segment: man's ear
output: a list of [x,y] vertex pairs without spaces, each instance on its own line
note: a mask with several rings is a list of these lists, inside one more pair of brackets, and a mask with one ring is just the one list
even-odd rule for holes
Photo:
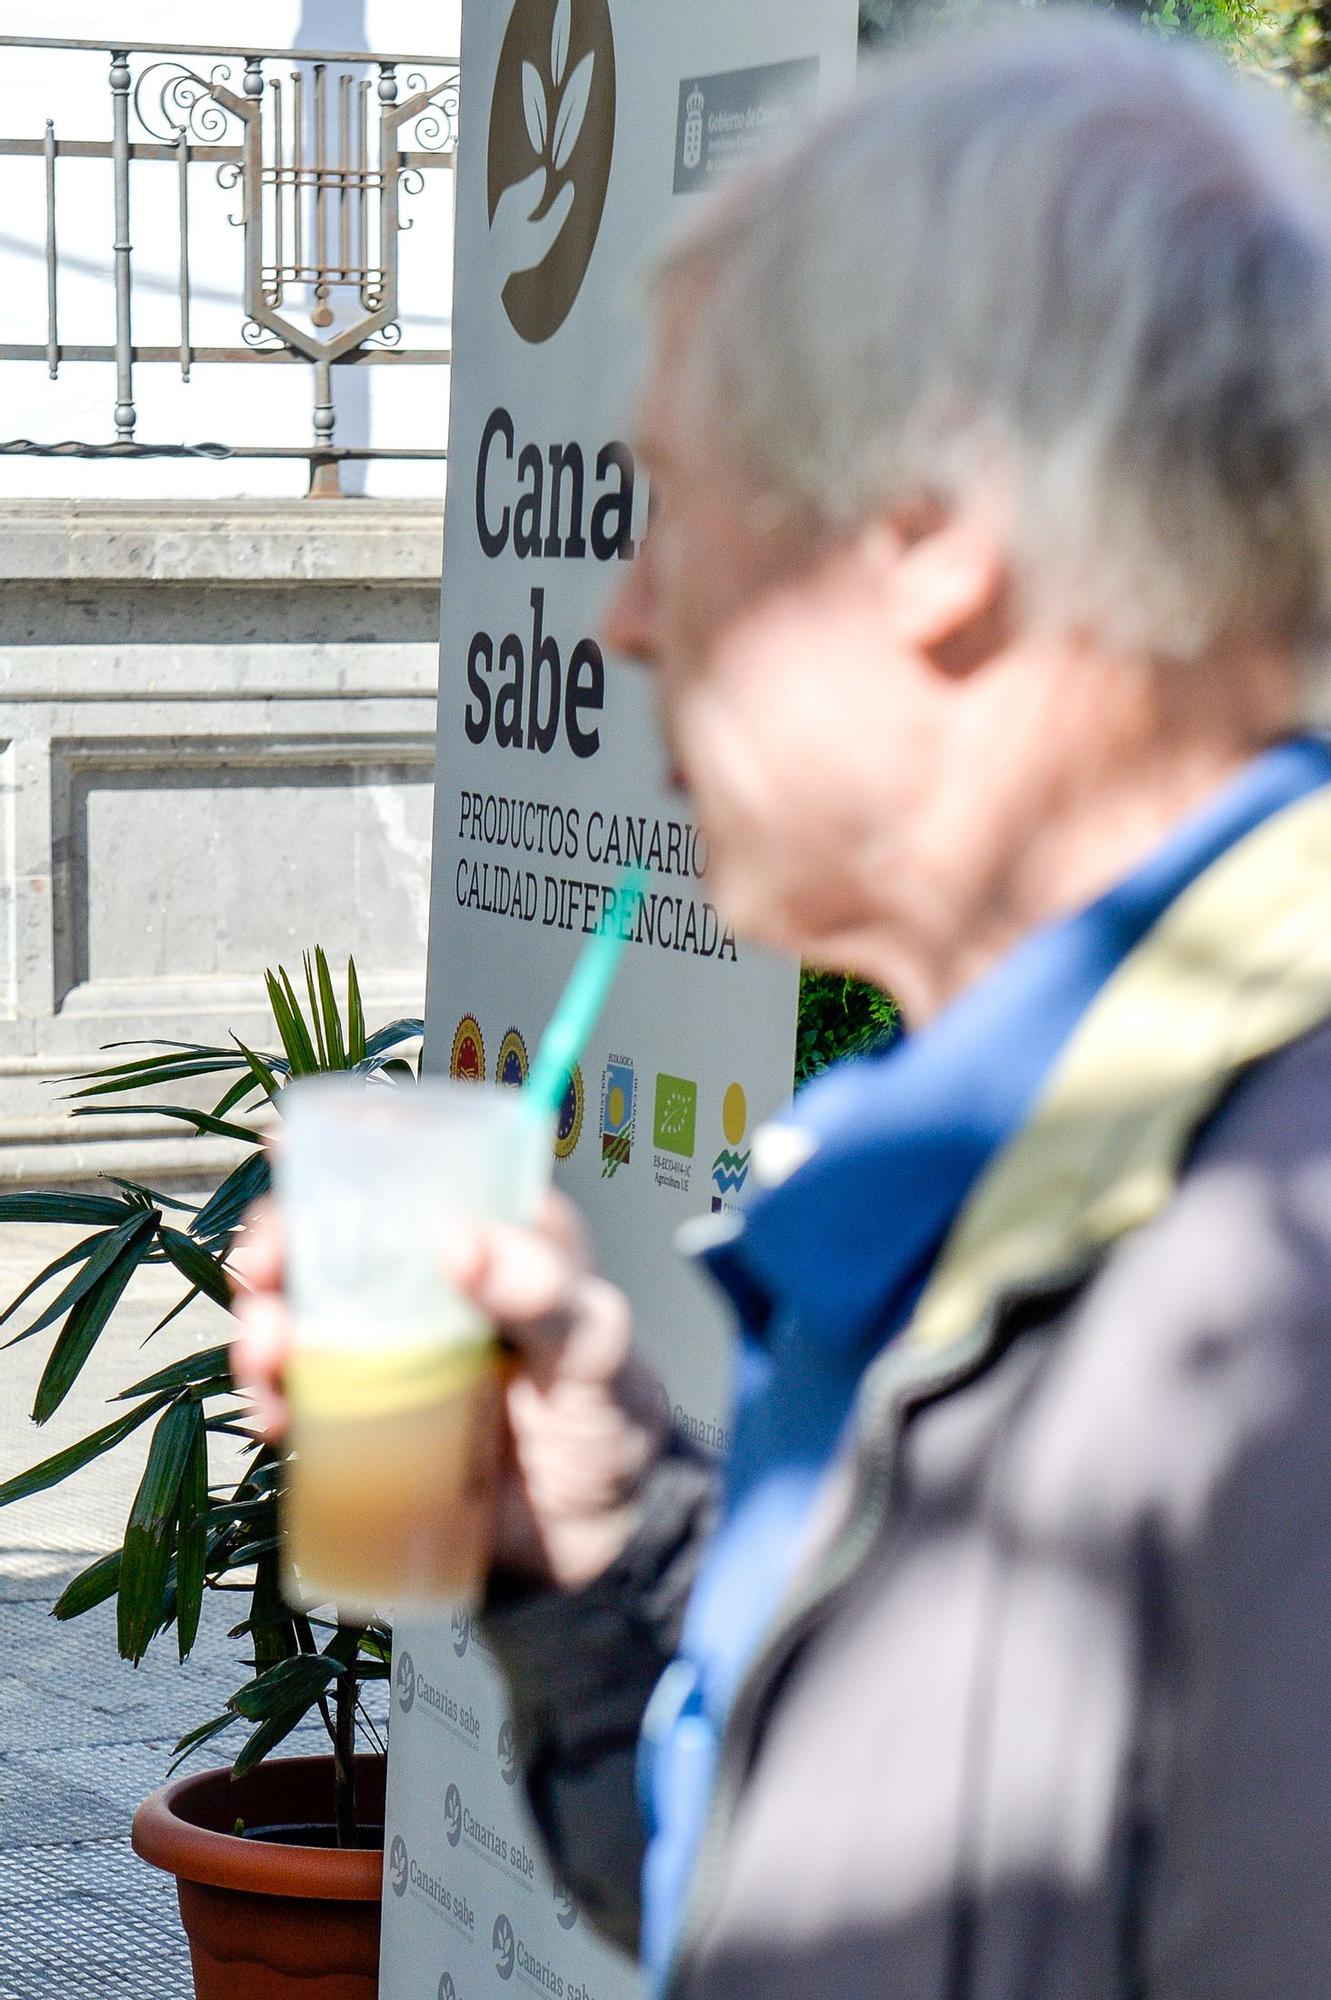
[[1006,545],[995,509],[976,504],[963,507],[932,506],[876,524],[868,531],[872,543],[865,552],[881,577],[885,625],[894,644],[933,660],[940,670],[958,675],[982,664],[998,647],[1006,629],[1011,580]]

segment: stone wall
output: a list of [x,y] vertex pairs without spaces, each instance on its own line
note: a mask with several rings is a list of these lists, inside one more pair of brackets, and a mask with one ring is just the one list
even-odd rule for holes
[[150,1036],[273,1044],[261,970],[281,959],[297,975],[301,950],[321,942],[337,968],[354,951],[370,1024],[421,1010],[425,961],[441,532],[439,507],[411,501],[231,502],[9,503],[0,513],[0,1182],[70,1181],[102,1170],[149,1177],[210,1172],[226,1151],[162,1122],[115,1116],[71,1124],[52,1079],[106,1060],[101,1044]]

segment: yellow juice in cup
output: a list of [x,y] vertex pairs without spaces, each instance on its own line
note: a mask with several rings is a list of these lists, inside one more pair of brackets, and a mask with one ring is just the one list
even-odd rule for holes
[[443,1229],[473,1215],[518,1221],[531,1213],[548,1171],[549,1133],[512,1091],[437,1082],[401,1091],[323,1080],[292,1086],[277,1167],[288,1238],[287,1286],[296,1337],[286,1383],[291,1412],[289,1456],[280,1511],[284,1589],[291,1602],[366,1618],[475,1600],[489,1567],[504,1437],[501,1353],[479,1311],[449,1288],[435,1254]]
[[[454,1385],[402,1406],[339,1415],[310,1383],[297,1393],[284,1504],[288,1588],[308,1603],[336,1602],[339,1609],[367,1618],[381,1613],[388,1602],[400,1613],[476,1596],[489,1565],[502,1434],[501,1377],[497,1351],[490,1346],[467,1351],[467,1365]],[[302,1364],[313,1374],[320,1369],[316,1350]]]

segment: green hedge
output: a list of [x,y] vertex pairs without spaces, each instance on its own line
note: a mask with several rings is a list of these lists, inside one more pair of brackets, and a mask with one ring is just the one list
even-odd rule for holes
[[838,974],[815,971],[806,967],[801,974],[795,1072],[796,1084],[804,1082],[841,1056],[861,1053],[890,1037],[900,1026],[895,1002],[876,988],[861,981]]
[[[1090,4],[1132,16],[1166,33],[1188,31],[1210,39],[1235,40],[1272,17],[1314,14],[1320,10],[1307,6],[1264,7],[1255,0],[1143,0],[1086,0]],[[959,19],[979,11],[989,0],[860,0],[861,39],[869,44],[884,40],[921,21]]]

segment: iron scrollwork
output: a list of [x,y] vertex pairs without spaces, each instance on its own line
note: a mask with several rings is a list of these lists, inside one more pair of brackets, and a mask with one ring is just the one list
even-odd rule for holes
[[456,148],[459,93],[459,82],[456,73],[452,73],[432,87],[423,72],[412,72],[406,80],[410,92],[430,91],[430,102],[409,124],[409,146],[411,150],[439,153],[452,151]]
[[[133,89],[133,105],[140,125],[150,138],[168,144],[175,143],[183,131],[198,144],[215,144],[225,142],[232,117],[213,94],[218,86],[226,87],[231,72],[226,64],[216,64],[207,79],[180,63],[164,59],[141,70]],[[150,101],[155,97],[155,113]]]

